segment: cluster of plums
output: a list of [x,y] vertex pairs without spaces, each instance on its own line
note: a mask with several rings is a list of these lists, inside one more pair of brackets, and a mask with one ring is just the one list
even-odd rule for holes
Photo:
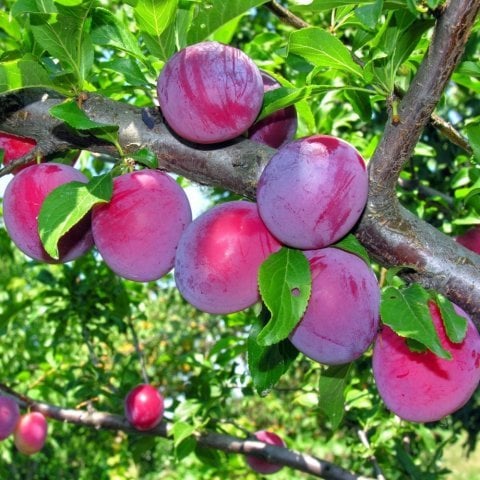
[[[401,417],[413,421],[437,420],[461,407],[472,394],[480,379],[480,336],[470,320],[465,340],[459,344],[450,343],[445,333],[439,310],[434,303],[429,305],[431,315],[445,349],[452,353],[452,361],[443,360],[428,352],[411,352],[404,339],[385,326],[379,329],[380,290],[374,273],[362,259],[333,245],[353,229],[367,203],[368,179],[365,161],[350,143],[328,135],[315,135],[294,140],[297,123],[295,107],[285,108],[256,123],[265,91],[280,86],[273,78],[258,69],[251,59],[238,49],[215,42],[204,42],[182,49],[166,63],[158,79],[157,88],[160,109],[170,129],[183,140],[197,144],[224,143],[243,135],[277,149],[262,173],[257,186],[256,202],[232,201],[217,205],[193,220],[189,203],[183,190],[169,175],[158,170],[139,170],[115,177],[111,202],[99,205],[60,240],[60,262],[74,260],[95,246],[108,266],[118,275],[131,280],[144,282],[157,280],[173,269],[177,287],[185,299],[200,310],[215,314],[227,314],[248,308],[260,300],[257,281],[259,266],[271,255],[285,246],[303,251],[309,262],[312,275],[312,292],[305,314],[290,335],[292,344],[311,359],[327,365],[344,364],[357,359],[373,344],[373,370],[378,389],[388,408]],[[40,261],[53,262],[43,248],[38,233],[37,219],[44,198],[56,187],[70,181],[87,182],[87,178],[73,167],[54,163],[38,163],[18,171],[7,187],[4,198],[4,222],[10,237],[25,254]]]

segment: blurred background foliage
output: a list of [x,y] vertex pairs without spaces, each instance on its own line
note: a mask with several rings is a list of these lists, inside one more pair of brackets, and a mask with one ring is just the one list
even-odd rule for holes
[[[117,278],[94,252],[68,265],[44,265],[28,260],[14,248],[3,228],[0,232],[0,288],[1,382],[32,398],[62,406],[89,408],[122,414],[124,394],[142,380],[142,360],[150,381],[159,387],[167,401],[166,418],[184,432],[176,441],[91,429],[50,421],[48,443],[42,452],[30,458],[17,453],[10,438],[0,443],[0,478],[19,479],[114,480],[259,478],[248,469],[242,457],[199,449],[188,433],[203,427],[244,437],[259,429],[272,429],[285,439],[289,447],[324,458],[368,477],[382,472],[387,479],[480,479],[476,442],[480,421],[480,397],[477,393],[461,411],[443,421],[421,426],[401,421],[385,410],[373,383],[369,352],[352,366],[345,382],[345,415],[338,427],[325,412],[326,395],[319,390],[323,367],[300,356],[271,393],[263,399],[254,390],[246,364],[246,340],[257,309],[226,316],[205,315],[186,304],[175,289],[171,275],[156,283],[138,284]],[[348,48],[363,74],[353,75],[343,68],[329,68],[305,54],[308,39],[293,48],[293,28],[283,23],[260,1],[181,0],[157,2],[165,9],[155,18],[160,21],[154,29],[149,21],[154,2],[0,0],[0,62],[30,61],[48,72],[52,87],[70,95],[85,89],[140,106],[156,105],[155,80],[165,60],[181,47],[209,37],[241,48],[263,69],[270,71],[288,88],[313,87],[297,104],[299,119],[298,137],[319,132],[339,136],[355,145],[368,161],[373,153],[395,99],[407,87],[430,42],[435,10],[442,0],[344,1],[280,2],[312,26],[319,27]],[[470,141],[473,152],[454,144],[432,124],[425,131],[401,179],[397,193],[405,206],[452,237],[479,221],[480,100],[479,25],[477,21],[464,56],[436,112]],[[73,64],[61,56],[70,48],[61,49],[45,40],[45,15],[50,29],[66,18],[82,30],[78,35],[84,42]],[[203,187],[199,209],[232,198],[227,191]],[[104,159],[82,153],[78,166],[96,174],[105,167]],[[280,480],[306,476],[286,468],[275,475]],[[469,455],[475,469],[470,474],[463,455]],[[85,21],[79,25],[73,19],[82,11]],[[189,187],[188,179],[178,179],[182,186]],[[381,279],[381,266],[374,266]]]

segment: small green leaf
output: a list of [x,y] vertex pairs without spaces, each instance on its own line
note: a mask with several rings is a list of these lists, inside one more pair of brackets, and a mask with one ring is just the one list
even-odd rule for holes
[[319,66],[330,69],[337,69],[361,78],[363,75],[361,67],[353,61],[350,51],[345,47],[341,41],[330,33],[318,27],[309,27],[293,32],[290,36],[288,47],[288,53],[294,53],[304,58],[315,66]]
[[273,345],[267,346],[258,345],[257,338],[265,323],[265,316],[268,320],[269,316],[268,311],[264,308],[259,318],[256,319],[251,329],[247,343],[247,354],[249,370],[253,381],[254,386],[260,396],[266,396],[276,384],[284,373],[285,373],[298,355],[298,350],[294,348],[290,341],[287,339]]
[[365,248],[357,239],[353,234],[349,234],[343,238],[338,242],[333,245],[332,246],[356,255],[361,258],[370,266],[370,261],[367,250]]
[[480,162],[480,124],[470,124],[465,128],[465,132],[472,148],[475,157],[478,162]]
[[50,78],[49,74],[40,64],[35,61],[27,59],[20,59],[18,60],[0,62],[0,94],[12,92],[26,88],[39,88],[52,89],[60,91]]
[[319,407],[331,422],[333,431],[337,429],[343,418],[345,410],[345,390],[351,366],[351,364],[345,364],[341,365],[330,366],[322,370],[319,385],[319,390],[320,396],[319,403]]
[[108,202],[112,194],[112,179],[110,174],[106,174],[101,176],[95,177],[88,183],[76,182],[71,182],[62,185],[53,190],[45,199],[41,208],[38,220],[40,237],[45,249],[50,256],[55,259],[59,259],[58,243],[62,236],[66,233],[84,217],[91,209],[95,204]]
[[271,314],[271,318],[258,335],[257,342],[261,345],[265,346],[274,344],[286,338],[297,324],[306,310],[311,291],[311,274],[308,260],[301,251],[284,247],[272,255],[261,265],[259,272],[259,288],[262,299]]
[[467,319],[463,316],[457,314],[452,303],[443,296],[434,291],[434,299],[440,310],[447,337],[454,343],[461,343],[466,336],[468,324]]
[[132,154],[130,156],[134,161],[143,165],[149,168],[154,169],[158,167],[158,159],[154,152],[146,148],[143,148]]
[[430,293],[418,284],[413,284],[400,290],[394,287],[388,287],[383,291],[380,310],[383,323],[391,327],[398,335],[415,340],[426,346],[431,351],[439,357],[447,359],[451,359],[451,354],[446,350],[442,346],[431,317],[428,305],[430,298]]
[[195,427],[188,423],[181,421],[176,421],[173,426],[171,431],[173,436],[173,443],[175,448],[183,441],[187,438],[193,435],[195,431]]

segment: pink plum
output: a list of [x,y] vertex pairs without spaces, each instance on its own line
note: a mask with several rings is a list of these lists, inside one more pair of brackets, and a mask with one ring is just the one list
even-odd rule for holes
[[480,380],[480,336],[472,321],[464,311],[455,305],[456,314],[464,316],[468,322],[466,337],[461,343],[453,343],[447,337],[438,305],[431,301],[429,307],[431,316],[442,345],[452,356],[451,360],[441,358],[430,351],[418,352],[411,351],[407,345],[406,339],[400,336],[389,327],[385,325],[376,339],[373,354],[373,374],[379,393],[388,409],[403,419],[414,422],[430,422],[439,420],[461,408],[469,399],[476,389]]
[[38,217],[43,201],[48,194],[57,187],[63,184],[74,181],[88,183],[87,177],[71,166],[51,162],[32,165],[19,172],[8,184],[4,196],[4,219],[6,230],[16,246],[28,256],[37,260],[50,263],[67,262],[75,259],[86,253],[93,245],[91,230],[90,214],[85,217],[67,233],[63,236],[59,243],[60,258],[58,261],[49,256],[44,249],[38,233]]
[[460,244],[472,251],[480,255],[480,225],[471,228],[462,234],[456,237],[456,241]]
[[304,252],[310,263],[312,278],[312,291],[306,312],[289,337],[291,342],[298,350],[319,363],[331,365],[348,363],[361,356],[368,348],[376,336],[379,320],[380,292],[376,278],[372,270],[362,259],[355,255],[336,248],[328,248]]
[[263,85],[259,69],[250,58],[239,49],[213,41],[212,40],[185,47],[167,61],[158,79],[157,86],[158,98],[161,110],[170,127],[181,137],[192,142],[207,144],[220,142],[232,139],[244,133],[253,123],[261,108],[263,100]]
[[268,231],[259,216],[255,203],[244,201],[233,201],[215,206],[194,220],[187,228],[179,243],[175,265],[175,276],[177,287],[185,299],[197,308],[206,312],[225,314],[245,309],[259,300],[257,281],[258,271],[261,264],[270,254],[280,249],[281,245]]
[[12,434],[20,418],[20,413],[18,405],[16,401],[12,397],[4,396],[0,396],[0,440],[3,440]]
[[[252,140],[264,144],[273,148],[278,148],[282,146],[293,139],[295,135],[297,127],[297,114],[294,106],[290,106],[276,111],[253,125],[248,132],[248,137]],[[261,73],[265,92],[278,88],[281,86],[271,75],[261,70]]]
[[153,281],[162,277],[173,268],[176,249],[181,235],[192,218],[191,210],[185,191],[168,175],[158,170],[142,170],[123,175],[114,179],[112,199],[109,203],[95,206],[92,215],[92,230],[96,246],[106,264],[116,273],[125,278],[141,282]]
[[[277,472],[284,467],[278,464],[272,463],[260,457],[251,455],[247,455],[246,458],[247,464],[255,471],[262,474],[272,474]],[[254,433],[255,439],[269,445],[273,445],[283,447],[287,446],[286,445],[282,438],[274,432],[263,430]]]
[[[0,149],[4,150],[3,163],[6,166],[30,152],[36,145],[36,141],[33,139],[25,137],[21,137],[0,131]],[[36,163],[37,162],[33,160],[27,164],[13,170],[12,173],[15,174],[27,167]]]
[[365,162],[353,146],[342,140],[331,136],[315,135],[288,143],[279,149],[272,157],[262,173],[257,188],[257,201],[260,214],[268,229],[284,244],[301,249],[318,249],[332,244],[348,233],[358,220],[366,204],[368,191],[368,177]]
[[130,424],[137,429],[142,431],[149,430],[157,426],[162,421],[164,410],[164,401],[163,397],[155,387],[149,384],[140,384],[131,390],[127,395],[124,401],[124,405],[125,415]]
[[43,447],[47,438],[48,425],[46,419],[42,413],[38,412],[30,412],[23,415],[17,423],[14,433],[14,442],[18,450],[22,453],[27,455],[31,455],[40,451]]

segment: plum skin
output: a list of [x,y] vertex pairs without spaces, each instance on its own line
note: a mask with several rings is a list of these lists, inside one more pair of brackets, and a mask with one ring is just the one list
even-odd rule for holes
[[8,437],[13,433],[16,426],[20,418],[20,411],[17,402],[13,398],[6,396],[0,396],[0,440],[3,440]]
[[140,384],[133,388],[126,396],[124,402],[124,406],[125,416],[130,424],[138,430],[144,431],[149,430],[157,426],[162,421],[164,410],[164,401],[163,397],[155,387],[149,384]]
[[[3,164],[6,166],[30,152],[36,145],[36,141],[33,139],[25,137],[21,137],[0,131],[0,149],[4,149]],[[11,173],[15,174],[31,165],[35,164],[37,160],[32,160],[31,162],[16,168]]]
[[223,203],[212,208],[195,219],[186,229],[179,243],[175,264],[175,278],[177,287],[184,298],[198,309],[213,314],[227,314],[242,310],[251,306],[259,300],[257,277],[260,265],[268,256],[281,248],[281,244],[269,233],[259,216],[255,203],[241,200]]
[[[265,474],[272,474],[277,472],[284,467],[278,464],[273,463],[259,457],[251,455],[246,455],[246,461],[250,468],[258,473]],[[285,447],[286,445],[282,438],[274,432],[263,430],[261,430],[254,433],[255,439],[270,445]]]
[[471,228],[462,234],[456,237],[456,241],[460,244],[472,251],[480,255],[480,226],[476,226]]
[[45,197],[55,188],[66,183],[74,181],[88,183],[87,177],[71,166],[51,162],[29,166],[21,171],[8,183],[4,196],[4,220],[6,229],[11,239],[20,250],[31,258],[48,263],[68,262],[81,256],[93,247],[93,240],[91,229],[90,215],[86,216],[60,239],[59,246],[60,257],[57,261],[45,252],[38,233],[38,216]]
[[312,293],[305,313],[289,337],[293,345],[308,357],[320,363],[329,365],[344,364],[359,358],[371,345],[376,335],[379,323],[380,291],[375,274],[363,260],[355,255],[336,248],[326,247],[327,248],[304,252],[309,261],[312,275]]
[[[297,128],[297,115],[295,107],[293,105],[274,112],[272,114],[257,122],[248,130],[248,137],[252,140],[264,144],[273,148],[279,148],[294,138]],[[270,75],[267,72],[261,71],[262,78],[265,92],[281,87],[281,85]]]
[[480,336],[472,321],[465,312],[455,305],[456,313],[467,318],[468,323],[466,336],[463,342],[456,344],[449,340],[445,331],[439,308],[434,302],[430,301],[429,308],[431,316],[442,345],[452,356],[451,360],[442,359],[430,351],[414,352],[409,349],[404,338],[395,333],[390,327],[384,325],[375,342],[372,361],[374,379],[379,393],[387,408],[402,419],[413,422],[431,422],[439,420],[462,407],[472,396],[480,380]]
[[18,450],[22,453],[27,455],[31,455],[40,451],[43,447],[45,443],[48,431],[48,425],[46,419],[42,413],[38,412],[30,412],[23,415],[17,423],[14,433],[14,442]]
[[158,170],[141,170],[123,175],[114,179],[112,197],[109,203],[95,206],[92,213],[92,230],[95,244],[105,263],[117,274],[125,278],[140,282],[152,281],[161,278],[173,268],[176,249],[181,235],[193,217],[188,199],[182,188],[168,175]]
[[157,83],[158,100],[162,113],[170,127],[181,137],[189,141],[202,144],[216,143],[230,140],[244,133],[253,123],[261,108],[263,100],[263,84],[259,69],[251,59],[239,49],[213,41],[207,41],[188,46],[175,54],[168,60],[159,76]]
[[332,244],[347,234],[358,220],[365,207],[368,193],[368,177],[365,162],[355,148],[343,140],[327,135],[316,135],[292,141],[283,146],[272,157],[261,174],[257,187],[257,201],[260,214],[267,227],[282,243],[295,248],[308,250],[322,248]]

